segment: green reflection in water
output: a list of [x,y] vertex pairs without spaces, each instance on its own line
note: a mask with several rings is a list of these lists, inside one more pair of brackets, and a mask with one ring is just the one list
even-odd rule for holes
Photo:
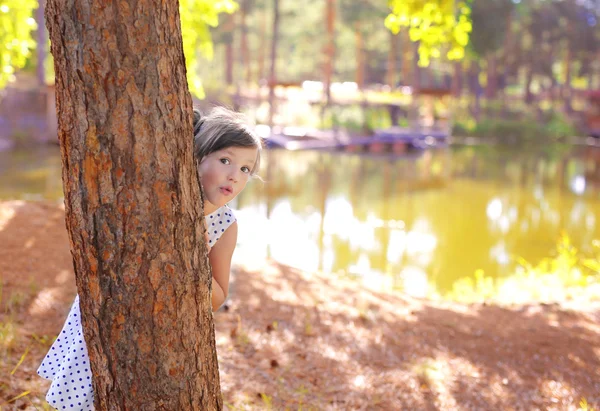
[[36,200],[46,199],[55,200],[62,199],[63,195],[60,152],[58,146],[42,146],[38,148],[23,149],[0,152],[0,200],[9,199]]
[[[442,294],[450,289],[454,281],[483,268],[486,276],[497,277],[513,273],[517,255],[535,263],[551,253],[561,232],[567,232],[575,246],[590,253],[592,240],[600,237],[600,150],[573,149],[562,154],[537,155],[489,147],[462,147],[449,150],[428,151],[417,157],[396,159],[333,153],[268,151],[261,175],[265,182],[253,181],[234,203],[240,224],[238,259],[271,257],[280,262],[308,270],[320,270],[357,276],[374,285],[402,289],[416,295],[424,295],[433,288]],[[60,156],[58,148],[48,147],[40,150],[0,152],[0,199],[16,198],[27,199],[35,198],[60,199],[62,195]]]

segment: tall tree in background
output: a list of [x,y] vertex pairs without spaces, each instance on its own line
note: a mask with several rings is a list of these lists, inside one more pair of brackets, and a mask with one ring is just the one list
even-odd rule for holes
[[385,7],[381,3],[369,1],[359,2],[352,0],[340,0],[339,6],[341,29],[345,27],[350,28],[353,32],[354,36],[355,72],[354,79],[360,89],[364,89],[366,78],[366,60],[368,44],[366,40],[373,35],[375,29],[372,22],[379,22],[383,20],[387,14]]
[[[473,2],[472,12],[473,30],[477,35],[473,36],[470,42],[471,50],[475,53],[475,57],[480,61],[485,62],[486,68],[486,98],[495,98],[498,86],[498,61],[507,59],[500,59],[500,54],[503,47],[507,42],[507,38],[510,34],[510,17],[513,11],[514,3],[510,0],[488,0],[484,2]],[[490,16],[495,16],[491,20]]]
[[269,84],[269,114],[268,123],[271,128],[274,122],[275,108],[275,89],[277,82],[277,74],[276,70],[277,66],[277,51],[279,39],[280,9],[279,11],[280,4],[279,0],[272,0],[273,8],[272,37],[271,46],[270,61]]
[[38,6],[35,12],[35,18],[37,30],[36,37],[37,44],[36,47],[37,62],[36,71],[36,75],[39,86],[44,86],[46,83],[46,76],[45,63],[47,56],[47,33],[45,27],[44,20],[45,0],[39,0]]
[[334,73],[335,57],[336,45],[335,47],[336,5],[336,0],[325,0],[325,14],[326,40],[324,50],[324,58],[325,62],[324,67],[324,79],[323,84],[325,96],[325,106],[329,105],[331,101],[331,90],[332,78]]
[[201,196],[192,150],[191,99],[187,86],[178,4],[175,0],[110,3],[100,0],[48,0],[46,16],[54,56],[66,219],[82,312],[83,328],[90,356],[96,409],[218,410],[222,408],[210,296],[210,273],[203,234]]
[[240,0],[240,19],[239,23],[240,37],[241,61],[241,66],[245,72],[243,77],[246,84],[250,84],[252,77],[252,72],[251,68],[249,47],[248,40],[248,26],[247,22],[248,16],[253,6],[253,0]]

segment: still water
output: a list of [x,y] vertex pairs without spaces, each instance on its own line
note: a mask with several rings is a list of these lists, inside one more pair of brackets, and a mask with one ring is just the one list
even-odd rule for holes
[[[443,292],[449,290],[456,279],[471,275],[480,268],[492,278],[513,273],[519,256],[534,264],[545,257],[551,256],[560,233],[565,231],[583,252],[591,252],[592,240],[600,238],[600,149],[579,147],[547,154],[535,154],[493,147],[463,146],[425,152],[408,158],[389,158],[338,153],[268,151],[261,174],[263,181],[253,180],[232,205],[239,220],[239,245],[234,258],[239,261],[262,260],[268,257],[285,264],[307,270],[317,270],[361,278],[372,286],[403,289],[414,295],[423,295],[432,290]],[[59,148],[51,147],[42,150],[0,153],[0,198],[43,199],[60,200],[62,196]]]

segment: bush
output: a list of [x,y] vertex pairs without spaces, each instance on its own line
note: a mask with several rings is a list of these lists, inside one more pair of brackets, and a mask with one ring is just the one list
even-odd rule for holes
[[544,142],[553,141],[578,134],[577,128],[562,115],[556,112],[543,113],[541,120],[531,116],[527,116],[519,120],[514,119],[510,120],[486,117],[476,123],[474,121],[468,122],[456,122],[453,127],[452,132],[453,136],[466,137],[493,138],[501,141],[510,142],[543,140]]

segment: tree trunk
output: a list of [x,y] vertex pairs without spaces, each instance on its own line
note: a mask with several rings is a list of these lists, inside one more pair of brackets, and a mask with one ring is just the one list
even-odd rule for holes
[[402,44],[402,82],[403,86],[412,86],[411,64],[413,57],[413,44],[410,40],[408,32],[408,29],[402,29],[400,32]]
[[325,49],[324,87],[326,103],[325,104],[327,107],[330,103],[331,97],[331,85],[334,68],[335,50],[335,38],[336,0],[326,0],[326,21],[327,37]]
[[387,80],[388,86],[392,89],[394,89],[396,85],[396,60],[397,40],[397,36],[390,31],[389,32],[389,39],[390,37],[388,53],[387,70]]
[[469,71],[469,87],[473,97],[473,105],[471,108],[471,113],[477,122],[479,121],[481,114],[481,100],[482,88],[479,79],[481,69],[477,61],[471,61]]
[[265,70],[266,50],[268,50],[267,31],[267,24],[266,11],[262,10],[260,13],[261,24],[260,25],[260,46],[258,52],[258,71],[257,78],[260,83],[265,77]]
[[355,22],[355,39],[356,61],[356,74],[355,80],[359,89],[362,90],[365,84],[365,68],[364,61],[365,63],[364,52],[364,42],[363,35],[361,29],[360,22]]
[[35,13],[35,18],[37,26],[37,33],[36,38],[37,42],[36,47],[37,60],[36,75],[38,81],[38,85],[42,87],[46,87],[45,74],[45,63],[47,55],[47,51],[46,47],[47,43],[47,38],[46,29],[44,23],[44,18],[45,0],[40,0]]
[[453,63],[454,69],[451,88],[452,88],[452,95],[457,98],[460,97],[462,88],[462,80],[463,68],[462,70],[463,65],[462,61],[457,61]]
[[277,48],[279,32],[279,22],[280,18],[279,7],[279,0],[273,0],[273,28],[272,32],[271,55],[271,62],[269,80],[269,127],[273,127],[275,107],[275,89],[277,80],[276,75]]
[[247,23],[248,0],[243,0],[240,9],[240,20],[241,42],[240,46],[241,50],[242,62],[242,69],[246,72],[244,77],[247,84],[250,84],[252,75],[249,58],[248,38],[247,34],[248,30]]
[[572,54],[571,47],[567,44],[564,63],[565,75],[565,82],[563,88],[563,93],[562,97],[564,102],[564,109],[567,113],[572,111],[571,100],[571,96],[572,92],[571,88],[572,66]]
[[529,64],[526,69],[527,70],[526,74],[525,87],[525,103],[529,104],[533,102],[533,94],[531,88],[532,83],[533,79],[533,68],[531,64]]
[[89,350],[96,410],[222,410],[210,293],[211,276],[203,233],[203,209],[195,162],[192,155],[192,101],[187,85],[177,1],[139,1],[135,3],[109,3],[99,0],[48,0],[46,18],[54,58],[66,221],[81,307],[84,336]]
[[487,60],[487,73],[486,96],[487,99],[495,99],[497,92],[497,65],[496,56],[493,52],[489,54]]
[[234,16],[228,14],[225,18],[225,22],[223,26],[223,30],[227,33],[231,33],[231,37],[225,45],[225,80],[227,85],[233,85],[234,69],[234,65],[235,63],[233,47],[234,43],[234,37],[233,33],[235,25]]
[[420,59],[419,48],[419,42],[415,42],[411,44],[413,49],[412,68],[412,82],[413,94],[418,94],[421,88],[422,82],[422,77],[421,79],[422,72],[421,68],[418,63]]

